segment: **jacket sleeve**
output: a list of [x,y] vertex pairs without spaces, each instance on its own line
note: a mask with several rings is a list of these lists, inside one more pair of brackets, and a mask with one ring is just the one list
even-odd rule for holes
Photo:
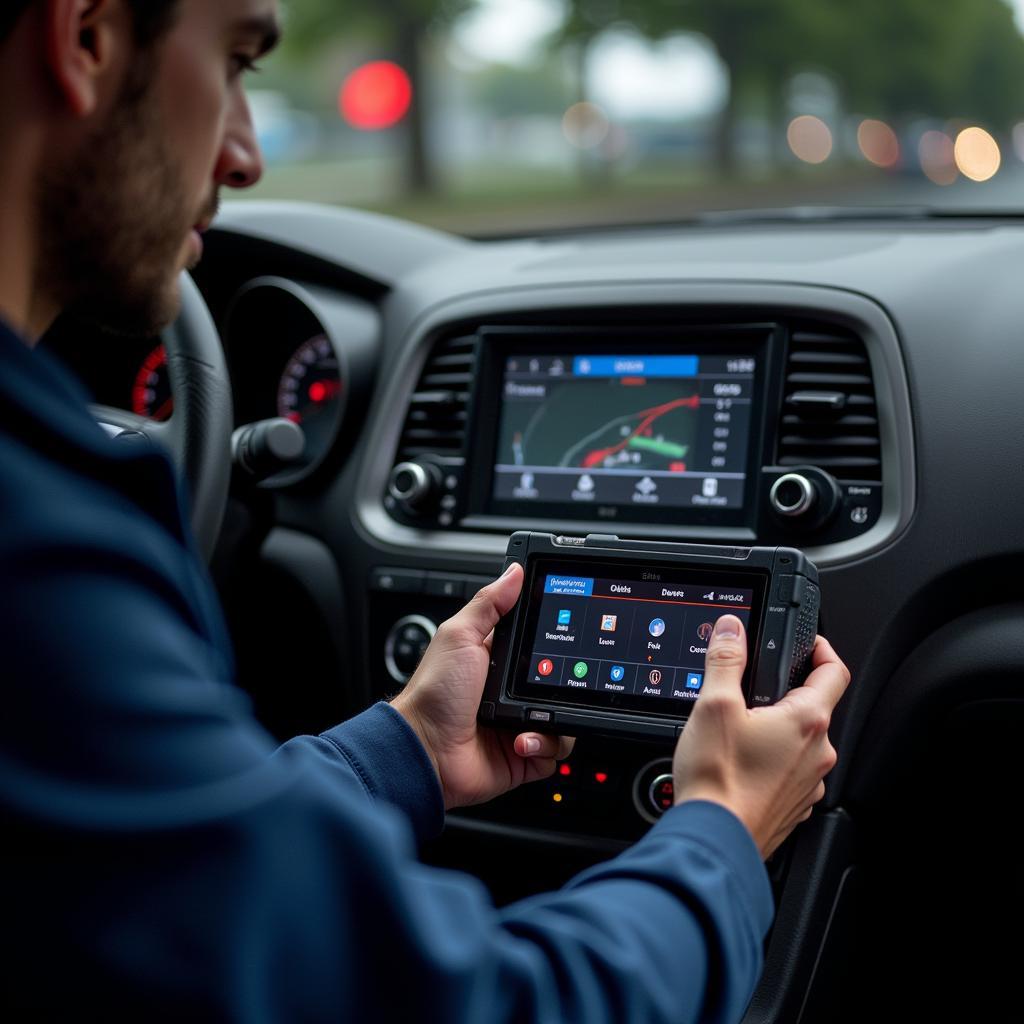
[[386,803],[404,812],[418,842],[435,837],[443,828],[445,811],[439,781],[425,750],[404,718],[387,703],[379,702],[360,714],[316,737],[302,736],[286,742],[280,751],[291,756],[313,758],[323,773],[353,779],[370,799]]
[[0,718],[0,810],[4,839],[1,1001],[39,1018],[62,1019],[86,1006],[94,1017],[266,1021],[560,1022],[738,1020],[755,982],[772,906],[766,876],[750,837],[725,809],[699,802],[674,809],[631,850],[575,879],[567,888],[498,911],[476,879],[418,864],[410,820],[424,833],[440,823],[440,796],[419,743],[391,709],[378,708],[326,736],[276,747],[251,718],[246,698],[229,684],[225,655],[212,640],[175,550],[157,526],[138,526],[138,508],[109,502],[88,516],[90,493],[78,491],[73,517],[59,494],[0,543],[6,593],[0,635],[4,648],[4,713]]

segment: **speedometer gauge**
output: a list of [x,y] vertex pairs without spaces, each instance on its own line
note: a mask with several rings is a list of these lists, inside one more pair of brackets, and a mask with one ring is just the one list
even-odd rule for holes
[[319,335],[303,343],[287,363],[279,383],[277,398],[277,414],[300,425],[306,435],[307,451],[318,451],[328,444],[337,422],[336,412],[342,393],[342,383],[338,359],[327,336]]
[[132,391],[132,411],[137,415],[160,421],[168,421],[173,411],[173,401],[164,345],[159,343],[146,357],[136,375]]

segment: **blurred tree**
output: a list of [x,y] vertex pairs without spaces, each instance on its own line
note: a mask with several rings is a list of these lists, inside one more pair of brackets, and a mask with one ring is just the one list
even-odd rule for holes
[[822,39],[828,36],[837,14],[822,0],[698,0],[565,0],[566,16],[555,42],[572,44],[576,49],[580,99],[585,98],[590,49],[598,36],[612,27],[627,26],[654,40],[682,32],[703,35],[713,44],[729,76],[726,103],[719,115],[715,138],[715,162],[719,173],[728,176],[736,170],[735,130],[742,98],[754,92],[771,96],[778,106],[785,81],[803,66],[819,66],[816,56]]
[[721,0],[565,0],[566,16],[556,39],[576,45],[580,82],[586,82],[588,52],[599,34],[617,25],[629,25],[652,40],[690,31],[710,40],[729,75],[728,95],[716,128],[715,159],[718,172],[726,177],[736,171],[736,131],[741,105],[753,96],[766,97],[776,119],[782,120],[786,84],[798,71],[821,70],[834,80],[847,107],[902,123],[917,117],[969,118],[1006,127],[1024,112],[1024,40],[1006,0],[856,0]]
[[284,51],[295,59],[306,60],[344,37],[362,37],[380,49],[381,55],[393,60],[407,72],[413,87],[412,105],[403,123],[405,134],[405,189],[412,193],[428,193],[437,190],[437,177],[427,142],[427,105],[424,48],[430,38],[476,4],[476,0],[286,0],[284,13],[286,27]]
[[726,100],[716,127],[715,163],[719,173],[728,177],[735,173],[737,124],[743,99],[755,93],[767,98],[774,120],[782,120],[784,86],[797,71],[825,69],[828,65],[827,54],[833,39],[838,38],[840,21],[859,14],[848,2],[843,9],[833,3],[816,0],[708,0],[625,0],[629,14],[634,15],[647,36],[660,37],[680,31],[696,32],[710,40],[726,70],[729,81]]
[[560,68],[548,61],[538,64],[525,67],[496,64],[489,65],[470,77],[470,87],[473,96],[488,113],[498,118],[510,118],[537,115],[559,118],[565,110],[567,86]]

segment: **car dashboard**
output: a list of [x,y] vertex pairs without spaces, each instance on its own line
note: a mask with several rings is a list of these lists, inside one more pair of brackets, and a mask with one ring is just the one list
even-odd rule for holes
[[[840,756],[822,805],[770,863],[778,913],[748,1020],[852,1020],[898,983],[909,1011],[945,1004],[919,983],[965,928],[973,935],[964,976],[983,977],[993,1006],[1008,996],[1001,966],[1008,955],[987,916],[1016,884],[1003,828],[1020,773],[1007,752],[1024,717],[1024,609],[1020,597],[1024,479],[1014,441],[1021,423],[1024,224],[1010,218],[758,220],[475,242],[376,215],[296,204],[239,202],[224,207],[195,276],[219,327],[229,362],[237,426],[277,416],[299,424],[307,437],[302,460],[260,481],[235,479],[213,571],[231,626],[240,675],[264,724],[279,736],[320,729],[400,690],[437,626],[498,572],[513,530],[802,548],[821,570],[821,628],[850,667],[854,681],[834,720],[832,738]],[[657,785],[672,748],[599,738],[582,741],[554,776],[483,807],[456,813],[424,858],[475,872],[501,902],[551,887],[640,837],[663,810]],[[84,345],[66,329],[49,340],[102,402],[158,417],[170,414],[158,338]],[[978,1005],[979,992],[965,981],[952,987]]]

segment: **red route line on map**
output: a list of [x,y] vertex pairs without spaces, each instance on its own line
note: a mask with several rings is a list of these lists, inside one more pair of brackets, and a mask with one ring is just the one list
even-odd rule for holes
[[591,468],[604,459],[622,450],[629,442],[633,438],[646,429],[660,417],[676,408],[687,406],[691,408],[698,408],[700,401],[699,395],[694,395],[687,398],[679,399],[645,410],[641,410],[637,415],[645,417],[635,429],[619,443],[609,448],[592,451],[585,457],[582,463],[582,468]]

